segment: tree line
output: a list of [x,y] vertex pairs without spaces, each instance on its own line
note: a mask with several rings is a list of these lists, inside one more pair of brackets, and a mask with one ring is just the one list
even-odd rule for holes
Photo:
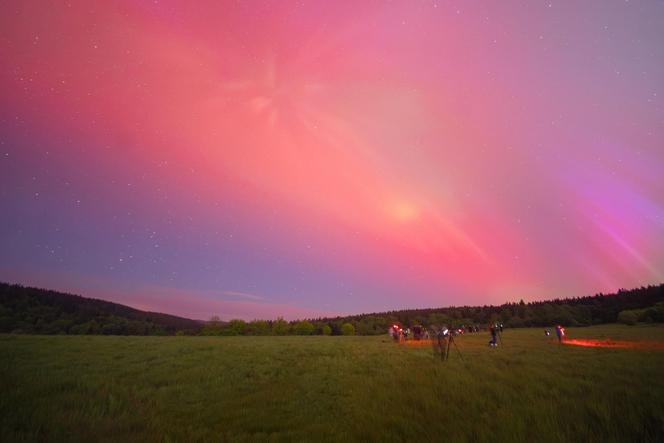
[[339,321],[310,320],[286,321],[282,317],[272,321],[264,320],[254,320],[249,322],[239,319],[235,319],[228,322],[223,322],[216,316],[210,319],[201,330],[200,335],[356,335],[356,328],[352,323]]
[[630,290],[621,289],[616,293],[545,301],[508,303],[498,306],[469,306],[403,310],[329,318],[322,318],[287,321],[283,319],[246,321],[238,319],[223,322],[216,316],[205,322],[164,314],[141,311],[119,304],[41,289],[0,283],[0,332],[47,334],[165,335],[382,335],[394,323],[408,328],[418,324],[428,327],[434,325],[465,326],[474,325],[485,326],[498,321],[507,327],[543,327],[559,324],[567,326],[588,326],[596,324],[620,322],[627,324],[642,322],[664,322],[664,285],[642,287]]
[[627,324],[664,322],[664,284],[656,286],[642,287],[630,290],[621,289],[616,293],[563,299],[559,298],[547,301],[508,303],[498,306],[472,306],[403,310],[329,318],[322,318],[290,322],[280,319],[274,321],[256,320],[249,322],[238,320],[223,323],[216,317],[206,324],[201,333],[207,335],[375,335],[384,334],[390,326],[396,324],[406,327],[421,325],[426,327],[446,325],[455,327],[476,325],[482,327],[499,322],[508,328],[531,327],[545,327],[557,324],[568,326],[588,326],[598,324],[621,322]]
[[166,314],[143,311],[116,303],[43,289],[0,283],[0,332],[8,332],[32,334],[95,334],[118,335],[172,335],[176,333],[197,334],[203,326],[202,322]]
[[407,326],[418,324],[426,326],[435,325],[448,325],[452,326],[475,325],[484,326],[498,322],[509,328],[530,327],[543,327],[559,324],[567,326],[587,326],[628,320],[632,324],[639,322],[664,322],[664,284],[642,287],[629,290],[621,289],[615,293],[571,298],[558,298],[546,301],[507,303],[497,306],[469,306],[391,311],[380,313],[365,314],[321,320],[350,322],[355,325],[359,334],[383,333],[388,326],[395,323]]

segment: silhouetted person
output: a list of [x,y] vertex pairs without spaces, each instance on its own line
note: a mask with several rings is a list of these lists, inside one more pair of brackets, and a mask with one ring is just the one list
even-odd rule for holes
[[497,346],[497,328],[495,324],[491,324],[493,325],[490,325],[489,329],[491,336],[491,340],[489,343],[490,346],[495,347]]
[[434,347],[434,353],[439,353],[441,360],[445,360],[446,357],[447,341],[449,338],[450,331],[447,326],[443,326],[436,331],[435,332],[435,340],[433,341]]
[[392,337],[395,342],[399,342],[400,338],[400,335],[398,326],[394,325],[391,329],[391,333]]

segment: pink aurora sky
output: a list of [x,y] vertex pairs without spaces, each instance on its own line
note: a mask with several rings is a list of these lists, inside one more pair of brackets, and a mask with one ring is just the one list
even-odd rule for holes
[[664,2],[648,2],[216,1],[180,2],[99,1],[46,2],[21,0],[2,3],[0,18],[0,280],[72,291],[148,309],[197,318],[290,318],[414,307],[496,303],[580,295],[664,282]]

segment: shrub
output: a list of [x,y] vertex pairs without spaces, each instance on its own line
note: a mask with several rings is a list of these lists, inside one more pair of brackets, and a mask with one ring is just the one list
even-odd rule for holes
[[244,320],[238,319],[232,319],[223,331],[223,335],[244,335],[247,331],[247,324]]
[[272,331],[273,335],[287,335],[290,330],[290,324],[282,318],[281,317],[279,318],[273,322],[272,327]]
[[664,322],[664,302],[660,302],[649,308],[645,312],[645,316],[647,317],[647,321],[660,323]]
[[638,314],[636,311],[632,310],[624,310],[619,313],[618,317],[618,321],[621,323],[628,325],[633,325],[637,323],[638,319]]
[[218,316],[212,316],[208,322],[205,325],[200,332],[200,335],[208,336],[217,335],[222,335],[223,325]]
[[248,326],[248,330],[249,334],[256,335],[270,335],[270,327],[269,323],[265,320],[252,320]]
[[312,335],[315,329],[314,325],[310,322],[306,320],[302,320],[302,321],[297,322],[293,328],[293,332],[298,335]]
[[322,326],[321,330],[322,334],[328,336],[332,334],[332,328],[328,325],[326,324]]
[[345,335],[355,335],[355,327],[350,323],[344,323],[341,328],[342,334]]

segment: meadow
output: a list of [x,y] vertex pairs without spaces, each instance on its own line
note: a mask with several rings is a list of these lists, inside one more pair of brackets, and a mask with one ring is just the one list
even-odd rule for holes
[[[148,337],[0,335],[0,442],[27,441],[525,441],[664,441],[664,350],[594,348],[558,345],[539,328],[506,330],[500,348],[489,348],[487,332],[459,336],[456,341],[464,359],[454,349],[446,363],[433,358],[432,347],[395,345],[386,335],[370,337]],[[616,340],[664,340],[664,326],[603,326],[567,329],[572,338],[610,338]]]

